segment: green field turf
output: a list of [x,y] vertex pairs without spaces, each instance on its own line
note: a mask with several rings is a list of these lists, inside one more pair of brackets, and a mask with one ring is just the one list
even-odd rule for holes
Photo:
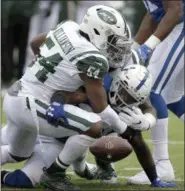
[[[117,172],[119,176],[119,184],[117,185],[112,186],[104,185],[101,184],[97,181],[88,181],[84,179],[82,179],[72,174],[71,168],[70,170],[69,168],[69,173],[74,183],[80,187],[82,191],[94,190],[109,191],[133,190],[158,190],[146,185],[144,186],[128,185],[125,178],[126,176],[130,176],[134,175],[138,172],[140,172],[140,168],[141,168],[138,162],[134,153],[133,152],[130,156],[120,162],[118,162],[115,164]],[[179,186],[179,188],[177,189],[167,189],[170,190],[184,190],[184,127],[183,123],[170,113],[169,130],[169,148],[170,158],[175,170],[176,178],[176,182]],[[4,169],[12,169],[21,168],[23,165],[23,163],[20,163],[16,164],[9,164],[2,167]],[[150,132],[146,132],[145,131],[144,136],[146,140],[150,140]],[[91,154],[88,154],[88,162],[93,162],[93,158]],[[21,189],[9,188],[2,188],[2,190],[19,190]],[[39,188],[37,189],[30,189],[29,190],[44,190],[45,189]],[[2,118],[4,123],[5,123],[5,119],[3,115]],[[151,145],[150,141],[147,141],[150,147],[151,147]],[[159,189],[162,190],[168,190],[166,189]],[[22,191],[24,190],[22,189],[20,190]]]

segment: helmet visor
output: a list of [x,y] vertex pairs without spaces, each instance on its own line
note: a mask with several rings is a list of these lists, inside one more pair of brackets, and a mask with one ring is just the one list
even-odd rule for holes
[[107,58],[109,62],[109,65],[114,68],[117,68],[122,66],[127,62],[131,55],[131,40],[128,39],[128,38],[115,35],[110,35],[109,34],[108,39],[106,46],[105,46],[106,48],[104,53]]

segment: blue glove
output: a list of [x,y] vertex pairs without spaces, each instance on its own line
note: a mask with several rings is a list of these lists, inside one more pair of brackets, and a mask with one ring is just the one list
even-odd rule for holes
[[56,102],[53,102],[48,108],[46,112],[47,121],[48,123],[57,127],[58,126],[60,121],[64,122],[65,124],[69,124],[69,123],[64,110],[64,104]]
[[178,186],[176,184],[168,182],[161,181],[161,180],[157,178],[157,179],[154,180],[151,185],[152,187],[156,187],[169,188],[178,188]]
[[153,50],[146,45],[144,44],[142,45],[137,49],[136,50],[139,56],[141,61],[145,63],[147,62],[150,57],[151,53],[152,55]]

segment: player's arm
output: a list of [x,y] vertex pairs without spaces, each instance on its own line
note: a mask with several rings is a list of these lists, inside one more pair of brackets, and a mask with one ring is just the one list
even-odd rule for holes
[[74,92],[61,91],[61,90],[55,92],[52,96],[50,100],[50,103],[56,102],[61,103],[61,102],[67,104],[74,104],[74,105],[86,102],[87,100],[87,94],[85,92],[83,87],[81,87]]
[[[173,0],[174,1],[169,1],[163,0],[163,5],[166,12],[164,16],[158,25],[155,31],[147,39],[143,44],[142,30],[139,35],[138,33],[137,36],[136,40],[138,43],[142,43],[142,45],[137,48],[135,44],[136,50],[139,56],[141,61],[146,65],[154,49],[167,37],[182,17],[183,13],[182,12],[182,2]],[[143,35],[145,35],[144,32]]]
[[173,29],[180,20],[182,18],[183,14],[182,5],[182,1],[171,0],[169,1],[163,0],[163,5],[166,12],[166,13],[161,21],[158,26],[153,35],[157,37],[160,41],[164,40]]
[[103,111],[108,105],[107,101],[107,97],[106,93],[102,84],[104,84],[103,83],[101,79],[94,79],[90,78],[86,75],[84,74],[80,74],[81,78],[84,82],[85,87],[88,98],[89,99],[94,112],[99,113]]
[[[79,61],[77,64],[78,70],[84,73],[79,74],[81,78],[84,82],[84,86],[86,90],[87,96],[89,100],[93,110],[96,113],[106,122],[111,126],[114,126],[115,130],[119,133],[122,133],[122,131],[125,131],[126,125],[121,127],[122,126],[118,123],[121,121],[119,117],[115,111],[108,105],[107,100],[107,96],[103,86],[103,79],[104,75],[108,72],[109,67],[108,66],[108,62],[103,59],[92,57]],[[94,58],[95,60],[92,59]]]
[[148,12],[147,12],[144,17],[142,21],[138,31],[134,39],[139,45],[143,44],[154,32],[157,27],[157,23],[153,20],[152,15]]
[[41,34],[39,35],[33,39],[30,43],[30,46],[35,56],[36,55],[40,55],[40,49],[39,49],[41,45],[42,45],[46,38],[47,34]]
[[155,117],[156,117],[156,111],[154,107],[152,105],[149,98],[144,102],[144,103],[139,106],[139,107],[142,111],[144,114],[149,113]]

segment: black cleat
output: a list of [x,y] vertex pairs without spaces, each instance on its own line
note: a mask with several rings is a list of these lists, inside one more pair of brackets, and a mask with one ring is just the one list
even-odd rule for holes
[[66,172],[58,172],[54,174],[50,175],[46,172],[46,168],[43,168],[43,175],[42,175],[40,180],[40,184],[46,188],[48,188],[53,191],[80,191],[80,189],[74,186],[70,181],[70,177],[69,177],[64,173]]
[[112,167],[110,163],[109,166],[110,164],[109,168],[104,169],[100,167],[99,166],[96,174],[96,179],[99,179],[102,183],[107,184],[116,184],[118,182],[118,178],[116,173],[114,169]]

